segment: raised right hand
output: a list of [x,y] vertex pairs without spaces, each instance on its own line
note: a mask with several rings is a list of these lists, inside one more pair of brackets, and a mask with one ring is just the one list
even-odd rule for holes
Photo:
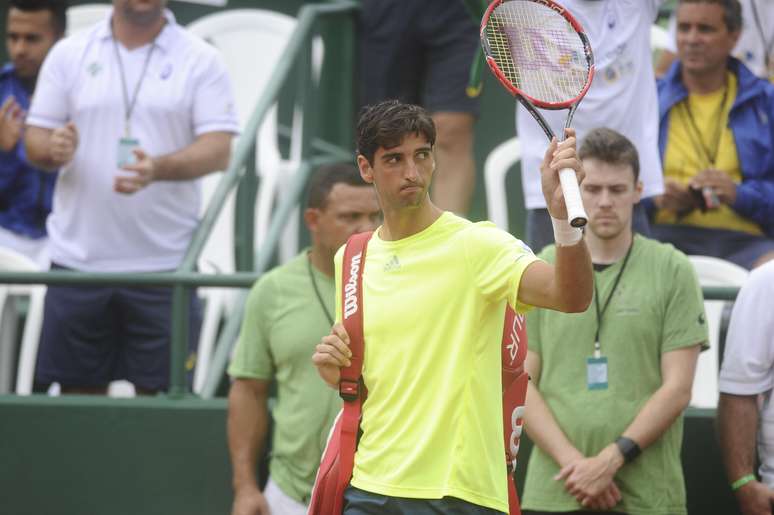
[[322,338],[320,343],[316,347],[313,355],[312,360],[323,380],[329,385],[334,388],[338,387],[340,379],[340,368],[350,365],[350,358],[352,354],[349,348],[349,337],[344,327],[340,322],[333,325],[330,334]]
[[51,160],[56,166],[60,167],[70,162],[74,155],[78,145],[79,138],[77,128],[73,122],[68,122],[65,126],[53,129],[50,140],[51,145],[50,152]]
[[272,515],[268,504],[262,492],[257,487],[255,488],[237,490],[232,507],[231,515]]

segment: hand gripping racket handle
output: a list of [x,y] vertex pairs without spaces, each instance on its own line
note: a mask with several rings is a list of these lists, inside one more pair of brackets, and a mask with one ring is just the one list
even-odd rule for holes
[[571,226],[576,227],[582,227],[586,225],[588,218],[583,206],[580,194],[579,185],[574,170],[570,168],[560,170],[559,175],[568,215],[568,220]]

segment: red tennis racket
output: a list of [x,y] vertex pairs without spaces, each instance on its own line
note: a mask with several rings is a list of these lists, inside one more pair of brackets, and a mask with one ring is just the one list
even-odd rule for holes
[[[594,73],[594,62],[590,43],[581,26],[563,6],[551,0],[493,0],[482,18],[480,36],[487,63],[500,82],[532,115],[550,140],[554,137],[554,133],[537,108],[553,110],[569,109],[565,126],[569,127],[578,105],[590,86]],[[583,227],[588,219],[582,203],[577,179],[572,169],[564,169],[559,172],[570,224],[575,227]]]

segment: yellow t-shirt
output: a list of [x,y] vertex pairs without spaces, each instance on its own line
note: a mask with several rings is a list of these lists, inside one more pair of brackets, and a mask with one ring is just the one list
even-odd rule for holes
[[[687,111],[682,103],[675,106],[670,112],[668,140],[665,151],[664,168],[665,176],[686,184],[702,170],[712,168],[726,172],[737,185],[742,181],[741,169],[732,132],[728,125],[728,115],[737,93],[737,80],[735,74],[728,72],[727,77],[727,91],[725,104],[719,110],[724,94],[723,90],[704,95],[690,94],[687,99],[694,122],[692,126]],[[754,234],[762,234],[760,227],[749,219],[741,216],[724,203],[719,208],[705,211],[694,210],[681,218],[674,213],[663,209],[657,211],[655,222],[661,224],[677,224],[738,231]],[[707,156],[707,149],[711,157],[716,150],[714,167]],[[718,124],[722,124],[719,139],[717,136]],[[715,138],[719,141],[715,149]]]
[[[363,406],[362,433],[356,456],[352,485],[366,491],[388,496],[432,499],[451,496],[507,513],[508,501],[504,458],[500,346],[506,302],[524,312],[527,307],[517,303],[518,284],[526,267],[537,259],[523,243],[488,222],[475,224],[446,212],[426,230],[399,241],[384,241],[375,233],[368,245],[363,278],[365,355],[363,375],[369,395]],[[340,293],[342,250],[336,255],[336,282]],[[337,295],[337,319],[341,320],[341,298]]]

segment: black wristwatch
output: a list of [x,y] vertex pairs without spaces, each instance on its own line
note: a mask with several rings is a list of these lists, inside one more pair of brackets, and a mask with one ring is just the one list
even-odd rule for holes
[[629,463],[633,461],[636,457],[640,455],[641,449],[637,443],[633,440],[627,437],[621,436],[615,442],[615,443],[622,454],[624,458],[625,463]]

